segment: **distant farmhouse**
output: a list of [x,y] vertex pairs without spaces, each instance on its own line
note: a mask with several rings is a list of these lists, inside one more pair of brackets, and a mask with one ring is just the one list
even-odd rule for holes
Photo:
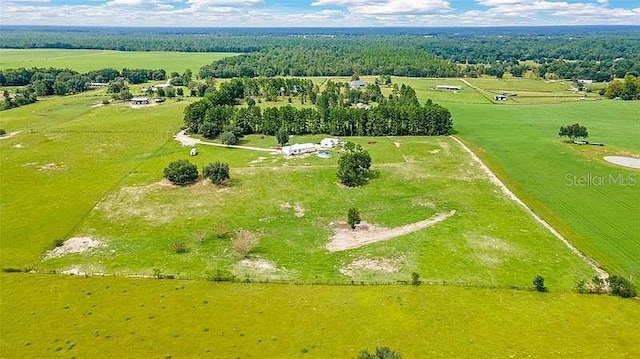
[[342,142],[338,139],[334,138],[324,138],[320,143],[320,147],[325,148],[332,148],[339,145]]
[[461,86],[449,85],[437,85],[436,88],[437,90],[441,90],[456,91],[461,90]]
[[349,87],[352,89],[357,89],[366,88],[367,84],[365,81],[359,80],[355,80],[350,82],[349,83]]

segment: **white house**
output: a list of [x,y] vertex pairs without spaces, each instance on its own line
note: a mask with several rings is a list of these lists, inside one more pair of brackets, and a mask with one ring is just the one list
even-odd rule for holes
[[302,144],[295,144],[288,146],[286,146],[282,147],[282,150],[283,154],[290,156],[303,154],[315,152],[316,151],[316,147],[314,144],[310,143],[306,143]]
[[131,104],[134,105],[148,105],[149,103],[149,98],[147,97],[135,97],[131,98]]
[[320,146],[323,148],[332,148],[338,145],[339,145],[340,141],[339,139],[333,138],[325,138],[320,142]]

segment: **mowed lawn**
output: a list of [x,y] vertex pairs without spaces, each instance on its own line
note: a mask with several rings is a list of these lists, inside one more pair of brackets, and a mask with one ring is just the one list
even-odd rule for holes
[[[446,104],[452,111],[458,136],[473,147],[480,156],[537,212],[550,222],[581,250],[595,259],[609,271],[627,276],[640,283],[640,171],[607,163],[602,158],[608,155],[623,155],[640,157],[640,123],[638,119],[640,102],[604,101],[590,103],[578,103],[543,106],[511,106]],[[606,143],[606,147],[580,146],[564,143],[557,134],[560,126],[578,123],[588,128],[590,141]]]
[[67,68],[82,73],[107,68],[114,68],[120,71],[124,68],[137,69],[164,69],[167,73],[176,72],[181,74],[187,69],[191,69],[195,75],[202,66],[204,66],[222,58],[239,55],[234,53],[219,53],[153,52],[97,50],[38,49],[0,49],[0,69],[32,68],[36,67],[41,68]]
[[607,296],[581,295],[574,293],[541,293],[503,289],[464,288],[453,286],[331,286],[259,284],[217,284],[213,282],[102,277],[63,277],[51,275],[1,274],[2,322],[0,329],[0,358],[74,357],[163,358],[207,357],[221,358],[355,358],[361,350],[373,351],[376,346],[387,346],[401,353],[404,358],[552,357],[557,358],[634,358],[640,356],[640,312],[636,301]]

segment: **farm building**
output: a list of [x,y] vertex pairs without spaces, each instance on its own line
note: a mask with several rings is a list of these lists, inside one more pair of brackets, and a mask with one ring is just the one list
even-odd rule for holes
[[355,80],[350,82],[349,83],[349,87],[352,89],[356,89],[365,88],[367,85],[367,83],[361,80]]
[[282,147],[282,150],[283,154],[290,156],[303,154],[315,152],[316,151],[316,147],[314,144],[310,143],[306,143],[302,144],[296,144]]
[[450,85],[437,85],[436,88],[437,90],[441,90],[456,91],[461,90],[461,88],[460,86]]
[[320,146],[324,148],[332,148],[340,144],[340,140],[335,138],[325,138],[320,142]]
[[506,101],[508,97],[506,96],[508,95],[503,95],[497,94],[499,95],[495,95],[494,98],[497,101]]
[[131,100],[131,104],[134,105],[145,105],[149,104],[149,97],[133,97]]

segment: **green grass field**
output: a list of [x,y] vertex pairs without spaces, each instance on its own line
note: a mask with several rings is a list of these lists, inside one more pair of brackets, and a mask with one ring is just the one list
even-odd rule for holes
[[606,296],[580,295],[572,293],[542,293],[496,289],[462,288],[454,286],[314,286],[259,284],[216,284],[212,282],[101,277],[62,277],[50,275],[1,274],[2,322],[0,329],[0,358],[160,357],[267,358],[355,358],[361,350],[373,351],[376,346],[387,346],[401,353],[403,358],[528,357],[581,358],[632,358],[640,356],[640,313],[637,302]]
[[[229,358],[274,357],[353,358],[362,350],[386,345],[408,358],[441,357],[556,357],[631,358],[640,356],[638,300],[573,293],[576,280],[592,278],[594,272],[491,183],[456,142],[446,137],[352,138],[370,151],[379,175],[363,188],[349,189],[336,185],[337,152],[329,159],[306,157],[291,159],[268,153],[199,145],[196,158],[171,137],[182,126],[183,108],[194,99],[171,100],[156,106],[134,110],[121,103],[99,106],[107,95],[97,90],[74,96],[42,98],[38,103],[0,113],[0,128],[19,134],[0,140],[0,267],[47,273],[70,270],[110,276],[71,276],[55,274],[0,273],[0,357],[214,357]],[[512,190],[584,252],[599,261],[609,272],[640,278],[640,241],[637,217],[640,194],[633,182],[640,172],[609,165],[601,157],[618,154],[640,156],[639,103],[616,101],[570,102],[553,105],[508,106],[492,104],[491,90],[502,91],[501,80],[480,79],[478,91],[457,80],[392,78],[414,87],[421,101],[431,98],[452,110],[457,136],[471,146]],[[424,219],[455,208],[457,214],[433,227],[387,241],[343,252],[329,253],[324,248],[333,232],[328,223],[344,220],[351,205],[360,208],[364,221],[392,228]],[[162,183],[162,170],[169,161],[187,157],[200,167],[218,159],[231,164],[232,186],[218,187],[203,182],[185,187],[171,187]],[[107,244],[89,253],[42,260],[55,240],[87,235]],[[234,253],[229,240],[215,237],[220,228],[251,230],[261,240],[247,260]],[[563,143],[557,135],[559,126],[578,122],[588,127],[591,141],[606,142],[606,147],[580,147]],[[551,93],[562,90],[540,81],[507,79],[505,91]],[[240,144],[264,148],[275,146],[275,138],[251,135]],[[534,275],[543,274],[550,293],[538,293],[529,290]],[[212,283],[220,273],[255,283]],[[595,177],[617,180],[583,186],[574,178]],[[438,84],[460,85],[459,92],[435,91]],[[293,137],[291,142],[318,142],[323,136]],[[425,283],[418,288],[407,284],[415,271]],[[183,243],[188,252],[174,253],[172,243]],[[180,279],[130,278],[162,274]],[[172,63],[178,73],[184,70],[182,61]],[[140,62],[157,60],[140,54]],[[262,105],[287,105],[285,100]],[[373,269],[356,263],[377,264]]]
[[[640,279],[640,233],[637,213],[640,196],[638,180],[640,171],[613,165],[604,161],[603,157],[609,155],[623,155],[640,156],[640,126],[636,115],[640,110],[640,104],[636,102],[601,101],[592,103],[578,103],[543,106],[507,106],[446,104],[452,111],[456,128],[461,138],[472,145],[481,157],[537,212],[559,229],[584,252],[598,261],[608,270],[630,276],[638,283]],[[557,135],[559,127],[577,122],[588,127],[591,141],[605,143],[606,147],[581,147],[564,143]]]
[[196,74],[201,67],[221,58],[238,55],[233,53],[195,53],[173,52],[146,52],[124,51],[92,50],[31,49],[0,49],[0,69],[19,68],[31,68],[35,67],[42,68],[66,68],[83,73],[88,71],[109,68],[114,68],[118,70],[125,68],[163,69],[168,73],[174,72],[183,73],[186,69],[190,69]]
[[[22,130],[17,136],[2,140],[3,162],[2,177],[6,189],[2,196],[3,266],[50,271],[78,269],[83,272],[152,276],[156,271],[185,278],[205,278],[220,271],[231,273],[239,279],[334,283],[364,282],[368,283],[406,281],[415,270],[427,281],[489,286],[528,286],[537,272],[545,275],[551,288],[570,291],[576,280],[591,278],[593,272],[558,241],[495,188],[455,142],[444,137],[352,138],[370,151],[379,176],[363,188],[347,189],[336,185],[337,153],[329,160],[309,157],[286,160],[280,154],[201,146],[194,162],[200,167],[219,159],[231,164],[233,185],[224,189],[205,183],[180,188],[160,186],[163,168],[172,160],[188,157],[188,151],[170,137],[181,126],[181,109],[187,102],[170,101],[155,107],[133,109],[121,104],[92,107],[101,97],[90,94],[71,98],[52,98],[34,105],[11,110],[2,124],[9,132]],[[458,214],[433,228],[358,249],[328,254],[324,247],[334,231],[327,224],[345,219],[348,207],[359,207],[365,220],[380,226],[395,227],[426,219],[440,212],[456,210]],[[90,255],[72,255],[42,261],[43,256],[55,240],[86,236],[103,240],[107,246]],[[260,241],[248,264],[234,254],[229,241],[215,238],[215,228],[221,224],[233,232],[243,228],[259,235]],[[253,136],[243,141],[248,145],[275,146],[275,139]],[[357,267],[364,260],[393,267],[386,271]],[[173,243],[184,243],[189,253],[178,254],[171,251]],[[322,137],[293,137],[292,142],[318,142]],[[268,261],[274,267],[264,271],[253,268],[259,261]],[[298,217],[292,207],[299,207],[305,214]]]

